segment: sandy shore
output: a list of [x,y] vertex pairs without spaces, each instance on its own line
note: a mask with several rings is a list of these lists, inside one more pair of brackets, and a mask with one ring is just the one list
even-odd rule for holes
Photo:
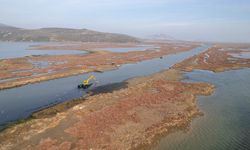
[[[89,72],[98,71],[103,71],[115,69],[123,64],[131,63],[135,63],[140,61],[147,60],[160,57],[166,55],[181,52],[187,51],[193,48],[198,46],[191,43],[183,46],[183,44],[179,43],[175,44],[159,44],[160,49],[149,49],[145,51],[137,51],[122,53],[115,53],[104,51],[97,51],[84,55],[73,55],[51,56],[31,56],[27,57],[10,59],[6,59],[0,60],[0,89],[4,89],[11,88],[28,84],[33,83],[71,76]],[[66,46],[66,48],[73,49],[73,47]],[[58,49],[55,46],[54,49]]]

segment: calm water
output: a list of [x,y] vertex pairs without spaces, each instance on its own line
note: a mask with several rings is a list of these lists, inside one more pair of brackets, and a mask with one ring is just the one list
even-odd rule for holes
[[76,54],[82,54],[86,53],[85,51],[69,50],[29,50],[30,46],[40,44],[42,43],[26,42],[0,42],[0,59],[10,58],[14,58],[27,56],[34,55],[59,55]]
[[240,58],[250,59],[250,52],[242,52],[238,54],[229,54],[232,55],[233,57]]
[[186,132],[180,131],[176,133],[172,133],[161,140],[159,144],[152,150],[183,150],[245,150],[250,149],[250,69],[239,70],[229,71],[221,73],[214,73],[206,71],[197,70],[193,72],[186,74],[187,81],[197,82],[208,82],[216,85],[216,89],[215,93],[211,96],[205,97],[199,97],[198,103],[199,107],[205,114],[204,116],[194,119],[189,130]]
[[[80,90],[76,88],[77,86],[82,80],[87,78],[90,74],[81,75],[53,80],[24,86],[12,89],[9,89],[0,91],[0,124],[3,128],[8,122],[28,117],[31,113],[44,107],[48,107],[49,105],[69,100],[74,98],[78,98],[86,94],[84,90]],[[102,73],[90,73],[95,75],[98,81],[99,81],[96,87],[98,86],[121,82],[127,79],[134,77],[152,74],[168,68],[174,64],[192,56],[201,52],[205,51],[210,46],[201,46],[203,47],[196,48],[190,51],[166,56],[162,59],[158,58],[151,60],[145,61],[135,64],[129,64],[121,66],[119,69]]]
[[99,48],[95,50],[104,50],[114,52],[119,52],[123,53],[124,52],[139,51],[144,51],[149,49],[153,50],[151,49],[156,50],[160,48],[158,47],[156,47],[152,45],[144,45],[135,47],[121,48]]

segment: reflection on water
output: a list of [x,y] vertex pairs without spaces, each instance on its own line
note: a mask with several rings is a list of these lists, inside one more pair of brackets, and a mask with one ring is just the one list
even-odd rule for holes
[[72,54],[70,55],[77,54],[81,54],[88,53],[84,51],[70,50],[29,50],[30,46],[37,44],[41,44],[42,43],[26,42],[0,42],[0,59],[12,58],[16,58],[21,57],[35,55],[65,55]]
[[158,58],[137,63],[138,64],[129,64],[121,66],[119,69],[105,72],[103,73],[92,73],[86,74],[65,78],[58,79],[39,83],[24,86],[12,89],[4,90],[0,91],[0,125],[4,126],[8,122],[22,118],[25,118],[35,111],[48,106],[49,105],[69,100],[74,98],[78,98],[84,95],[86,91],[77,89],[77,85],[83,81],[81,80],[88,78],[91,74],[95,75],[98,81],[99,81],[97,86],[99,86],[121,82],[127,79],[139,76],[147,75],[158,72],[164,69],[167,69],[174,64],[192,56],[198,53],[205,51],[210,46],[202,46],[189,51],[163,57],[162,59]]
[[250,149],[250,69],[244,69],[240,70],[229,71],[221,73],[214,73],[207,71],[197,70],[193,72],[185,74],[187,81],[198,82],[208,82],[216,85],[216,89],[215,93],[211,96],[205,97],[200,97],[198,101],[199,108],[206,114],[201,117],[194,119],[189,130],[186,132],[180,131],[176,133],[173,133],[163,138],[157,146],[152,149],[155,150],[178,150],[182,149],[189,150],[227,150]]

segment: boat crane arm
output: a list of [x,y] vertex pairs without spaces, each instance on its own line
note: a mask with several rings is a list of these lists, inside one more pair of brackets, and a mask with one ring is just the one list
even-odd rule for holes
[[83,85],[86,85],[84,86],[89,85],[89,81],[93,79],[94,80],[96,80],[95,76],[91,75],[87,80],[83,80]]

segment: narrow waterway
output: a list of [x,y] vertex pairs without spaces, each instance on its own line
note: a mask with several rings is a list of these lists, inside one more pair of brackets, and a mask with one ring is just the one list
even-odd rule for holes
[[235,70],[218,73],[208,72],[210,71],[197,70],[186,74],[185,77],[187,82],[208,82],[213,84],[216,86],[216,90],[214,94],[210,96],[200,97],[198,99],[198,103],[199,107],[204,114],[204,116],[196,118],[192,121],[190,128],[186,131],[181,131],[173,133],[167,136],[160,141],[152,150],[183,150],[181,149],[190,150],[245,150],[250,149],[250,69],[244,69],[240,70]]
[[94,86],[96,87],[109,84],[118,83],[133,77],[149,75],[160,71],[168,68],[176,63],[207,50],[211,46],[205,45],[202,46],[189,51],[165,56],[162,59],[158,58],[141,62],[134,64],[127,64],[120,67],[119,69],[105,72],[103,73],[91,73],[75,76],[53,80],[24,86],[12,89],[9,89],[0,91],[0,124],[2,128],[11,122],[19,119],[23,119],[28,117],[32,113],[40,109],[45,108],[51,105],[69,100],[83,96],[86,94],[86,90],[77,89],[77,85],[82,82],[83,79],[85,79],[92,74],[96,76],[98,83]]

